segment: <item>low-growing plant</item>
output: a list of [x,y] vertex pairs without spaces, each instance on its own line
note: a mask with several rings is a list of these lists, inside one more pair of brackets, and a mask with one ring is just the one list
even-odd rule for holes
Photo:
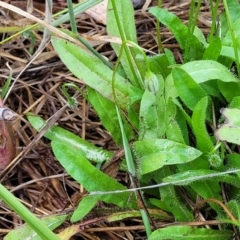
[[[238,190],[240,186],[239,173],[240,157],[237,145],[239,145],[239,125],[238,117],[240,109],[239,56],[239,36],[240,7],[238,2],[234,0],[223,1],[225,11],[220,16],[219,22],[217,22],[217,13],[219,1],[210,1],[212,16],[212,25],[209,36],[205,37],[196,24],[201,1],[195,6],[195,1],[191,2],[189,23],[187,27],[177,16],[166,10],[158,7],[151,8],[149,12],[154,15],[160,23],[165,25],[171,30],[183,52],[184,64],[177,64],[171,51],[167,49],[150,57],[138,46],[134,21],[134,12],[130,0],[109,0],[108,8],[107,29],[109,35],[121,38],[123,45],[111,43],[118,59],[114,68],[95,55],[63,39],[53,36],[51,40],[54,48],[63,62],[75,76],[82,79],[87,87],[86,97],[99,116],[103,125],[110,134],[117,145],[124,147],[125,155],[120,170],[128,172],[134,189],[130,190],[99,169],[92,163],[100,164],[109,163],[114,157],[113,153],[97,147],[75,135],[55,125],[44,136],[50,139],[54,155],[70,175],[90,193],[82,199],[71,217],[72,222],[79,221],[89,213],[99,201],[116,205],[120,208],[119,212],[108,217],[108,222],[141,215],[145,225],[148,239],[184,239],[187,235],[189,239],[229,239],[235,235],[239,225],[239,197]],[[196,220],[196,211],[200,216],[206,214],[211,219],[218,219],[223,226],[219,229],[188,226],[182,223]],[[177,225],[151,231],[150,225],[154,225],[153,217],[165,220],[175,219]],[[42,118],[30,114],[27,118],[35,129],[40,130],[46,123]],[[68,95],[64,88],[70,107],[75,107],[75,100]],[[150,192],[144,188],[150,181],[155,183]],[[211,209],[199,210],[206,202]],[[231,190],[224,196],[225,186],[230,186]],[[228,120],[224,124],[222,114]],[[131,191],[135,191],[135,195],[131,197]],[[142,192],[136,191],[142,188]]]

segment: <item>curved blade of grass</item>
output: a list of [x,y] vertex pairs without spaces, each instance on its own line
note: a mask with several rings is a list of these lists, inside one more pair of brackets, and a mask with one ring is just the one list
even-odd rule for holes
[[[97,58],[84,50],[75,45],[60,38],[52,37],[52,41],[54,48],[57,52],[62,61],[76,77],[83,80],[87,85],[91,87],[97,91],[109,100],[114,101],[112,91],[112,70],[110,69]],[[118,103],[122,108],[126,109],[128,105],[129,101],[129,93],[128,89],[132,86],[127,80],[120,76],[121,75],[116,74],[115,78],[116,78],[115,90]]]
[[[32,229],[28,224],[25,224],[15,229],[10,231],[4,238],[4,240],[22,239],[41,240],[42,240]],[[53,230],[59,226],[66,220],[67,216],[68,215],[60,215],[58,216],[49,216],[41,218],[42,223],[43,223],[50,228],[49,229]]]
[[58,236],[53,233],[45,224],[32,213],[11,193],[2,185],[0,183],[0,198],[18,214],[41,238],[41,239],[52,240],[59,240]]
[[139,161],[140,166],[139,167],[139,174],[141,175],[152,172],[166,165],[181,164],[186,163],[192,161],[198,157],[202,154],[199,150],[176,142],[164,139],[150,139],[146,140],[143,140],[133,143],[134,152],[136,156]]
[[[76,151],[78,151],[78,155],[82,155],[86,158],[95,162],[101,163],[105,161],[109,160],[113,157],[112,153],[94,146],[94,145],[86,141],[72,133],[60,127],[56,126],[53,126],[43,135],[47,138],[53,141],[57,141],[63,144],[69,145],[73,147],[75,147]],[[31,125],[38,131],[39,131],[48,123],[41,118],[41,117],[29,114],[27,117]]]
[[[59,142],[52,141],[51,145],[54,153],[56,157],[61,164],[72,177],[81,184],[83,185],[86,190],[90,192],[93,191],[112,191],[120,189],[127,189],[115,180],[110,177],[99,170],[95,167],[84,157],[78,154],[78,152],[73,146],[64,144]],[[116,195],[112,194],[101,196],[101,200],[105,202],[114,204],[120,207],[124,207],[128,206],[131,207],[135,206],[136,203],[133,197],[129,203],[129,193],[122,193]]]
[[169,226],[171,227],[162,228],[157,230],[153,232],[149,239],[150,240],[162,240],[169,239],[186,240],[186,236],[188,240],[200,240],[204,239],[213,240],[223,240],[230,239],[232,236],[233,232],[228,230],[215,230],[203,228],[195,228],[188,226]]

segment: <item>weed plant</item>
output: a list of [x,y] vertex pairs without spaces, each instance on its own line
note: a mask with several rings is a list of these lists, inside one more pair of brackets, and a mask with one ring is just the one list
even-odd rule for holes
[[[240,145],[240,122],[238,118],[240,112],[239,53],[239,40],[240,6],[237,0],[223,0],[225,12],[217,16],[220,1],[210,1],[212,17],[212,26],[209,34],[206,38],[197,26],[197,20],[202,0],[191,2],[189,22],[187,26],[175,15],[160,7],[153,7],[148,11],[156,17],[157,26],[161,23],[170,29],[183,52],[184,64],[176,64],[172,51],[162,48],[161,38],[158,37],[159,53],[151,56],[147,55],[144,50],[138,46],[134,21],[134,11],[130,0],[109,0],[107,23],[107,31],[110,36],[120,37],[122,44],[111,43],[118,59],[114,67],[92,51],[90,52],[74,44],[56,36],[52,36],[51,40],[54,48],[63,62],[76,77],[83,80],[87,87],[86,97],[99,116],[103,125],[118,146],[123,146],[126,155],[122,161],[121,170],[128,172],[133,188],[129,189],[101,171],[100,165],[110,161],[114,156],[112,152],[97,147],[75,135],[57,126],[52,127],[44,136],[50,139],[53,153],[68,173],[90,193],[81,200],[70,220],[75,223],[85,217],[99,201],[119,207],[119,211],[105,218],[110,222],[138,216],[142,217],[148,239],[195,239],[224,240],[234,238],[238,233],[240,213],[239,201],[240,175],[240,157],[237,145]],[[197,221],[199,216],[209,220],[217,219],[221,227],[191,226],[190,222]],[[40,131],[46,122],[38,116],[29,115],[28,119],[34,128]],[[153,218],[165,221],[174,221],[175,225],[159,229],[155,228]],[[68,95],[66,88],[71,87],[78,88],[70,83],[63,86],[63,93],[67,98],[70,107],[76,107],[75,99]],[[75,21],[72,14],[71,22],[72,30],[76,32]],[[202,208],[203,204],[208,204],[208,208]],[[161,36],[159,26],[157,35]],[[235,72],[231,72],[234,66]]]

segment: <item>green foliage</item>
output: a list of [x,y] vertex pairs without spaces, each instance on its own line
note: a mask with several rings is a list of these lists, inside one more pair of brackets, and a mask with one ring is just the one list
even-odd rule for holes
[[190,240],[199,240],[203,239],[216,240],[223,240],[230,239],[232,235],[232,231],[219,231],[210,229],[202,228],[195,228],[188,226],[170,226],[172,227],[168,227],[161,229],[159,229],[152,233],[151,238],[150,236],[149,240],[161,240],[172,239],[185,240],[186,238]]
[[187,26],[184,24],[182,22],[177,16],[171,13],[164,9],[158,8],[151,8],[149,12],[151,13],[158,18],[159,21],[165,25],[170,29],[177,40],[179,44],[182,49],[186,50],[187,45],[186,43],[186,39],[188,39],[188,43],[190,46],[188,59],[193,60],[197,60],[202,58],[203,51],[204,49],[202,44],[194,34],[189,33]]
[[[191,203],[195,203],[198,196],[205,200],[214,199],[223,202],[226,198],[221,194],[222,184],[232,187],[229,203],[225,203],[239,220],[238,196],[235,192],[240,188],[239,173],[235,175],[223,174],[223,170],[240,169],[239,150],[234,144],[240,145],[240,85],[239,80],[232,71],[232,67],[238,65],[239,45],[240,24],[239,5],[236,1],[224,1],[228,6],[228,14],[223,13],[220,18],[227,20],[214,36],[212,30],[209,42],[196,25],[196,18],[191,7],[191,13],[194,17],[187,26],[174,14],[162,8],[152,8],[149,12],[170,29],[181,47],[184,55],[184,64],[176,65],[173,53],[166,48],[163,53],[147,57],[137,43],[133,10],[130,0],[117,1],[109,0],[107,27],[109,35],[120,37],[124,45],[112,44],[114,50],[119,58],[114,71],[95,56],[73,44],[52,36],[52,43],[59,56],[73,74],[84,81],[87,86],[87,98],[99,116],[103,125],[112,136],[116,144],[124,146],[127,167],[132,185],[137,177],[138,187],[153,181],[157,183],[173,183],[144,192],[144,203],[169,212],[178,221],[194,221],[194,213]],[[130,212],[138,210],[143,219],[149,239],[186,239],[230,239],[233,233],[231,225],[225,224],[222,230],[185,226],[173,226],[156,230],[151,234],[146,212],[136,204],[140,201],[138,193],[129,201],[129,194],[125,187],[99,170],[91,162],[103,163],[113,158],[113,153],[100,149],[59,127],[53,126],[44,136],[51,140],[54,154],[69,174],[89,192],[97,194],[84,197],[70,219],[74,222],[85,217],[100,200],[121,207],[128,207]],[[237,224],[225,214],[221,206],[216,203],[210,202],[210,214],[219,218],[225,223]],[[41,118],[29,115],[28,120],[39,132],[45,123]],[[218,144],[219,140],[233,144],[234,145]],[[212,14],[216,10],[211,0]],[[117,64],[121,63],[121,75]],[[201,210],[208,215],[208,209]],[[220,111],[226,119],[224,123]],[[196,9],[197,15],[200,5]],[[215,129],[222,124],[218,130]]]
[[140,165],[139,170],[139,174],[142,175],[147,173],[152,172],[164,166],[164,165],[183,164],[192,161],[201,155],[202,153],[198,150],[189,146],[169,140],[165,139],[151,139],[147,140],[143,140],[134,142],[133,147],[134,152],[138,161]]
[[[21,239],[29,239],[29,236],[31,236],[31,239],[34,240],[41,240],[43,239],[38,236],[28,224],[25,224],[20,227],[11,231],[4,239],[6,240]],[[41,218],[41,222],[45,224],[49,229],[53,230],[59,226],[66,220],[67,216],[68,215],[59,215],[57,216],[49,216]],[[51,239],[50,237],[49,239]]]

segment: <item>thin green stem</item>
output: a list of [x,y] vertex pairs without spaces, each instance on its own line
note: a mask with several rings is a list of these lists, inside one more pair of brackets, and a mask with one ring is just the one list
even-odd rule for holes
[[215,6],[213,6],[213,1],[211,0],[210,3],[211,10],[212,14],[212,22],[210,32],[209,38],[209,42],[211,42],[213,39],[213,37],[216,31],[217,21],[217,15],[219,4],[219,0],[216,0]]
[[73,7],[72,0],[67,0],[68,7],[69,11],[69,15],[71,26],[72,31],[78,40],[91,52],[97,57],[107,66],[111,69],[113,69],[113,65],[108,61],[92,47],[86,40],[81,37],[78,33],[77,27],[75,19]]
[[17,212],[20,217],[38,234],[41,239],[48,240],[59,240],[58,236],[53,233],[45,224],[27,209],[19,200],[2,185],[0,183],[0,198],[9,206],[16,212]]
[[237,68],[238,76],[239,78],[240,72],[239,60],[238,51],[238,46],[235,35],[233,30],[233,26],[230,15],[228,7],[227,2],[226,0],[223,0],[223,2],[226,14],[228,24],[232,39],[234,51],[236,61],[235,61]]
[[192,0],[191,2],[190,9],[188,24],[188,36],[186,40],[185,50],[184,55],[184,62],[188,62],[192,59],[189,59],[189,52],[191,47],[190,44],[190,39],[191,37],[194,32],[195,27],[197,23],[198,16],[200,9],[201,4],[201,0],[198,0],[198,4],[196,9],[195,16],[194,15],[194,9],[195,1]]
[[[163,52],[164,51],[161,39],[161,33],[160,26],[160,22],[157,18],[156,23],[156,28],[157,40],[159,53]],[[158,7],[161,8],[162,4],[162,0],[158,0]]]
[[[124,51],[128,60],[128,63],[131,70],[131,72],[133,76],[134,80],[133,85],[140,88],[141,87],[135,70],[133,64],[132,59],[133,59],[130,51],[128,46],[126,45],[124,45]],[[115,0],[111,0],[112,5],[117,25],[120,35],[121,38],[123,43],[127,41],[126,36],[123,29],[122,24],[121,24],[117,9]]]
[[[125,41],[121,47],[120,49],[119,56],[116,63],[113,71],[112,82],[112,89],[114,101],[116,105],[116,110],[118,118],[120,128],[122,137],[125,155],[127,166],[128,172],[130,173],[130,177],[131,183],[135,189],[137,186],[133,179],[136,178],[136,169],[130,145],[125,131],[121,114],[117,102],[115,88],[115,77],[117,70],[118,66],[120,63],[120,59],[123,53],[124,47],[127,43],[129,43],[133,45],[139,49],[142,53],[146,62],[148,71],[150,68],[150,66],[147,58],[146,55],[140,47],[134,43],[133,43],[129,41]],[[151,234],[152,233],[151,228],[150,220],[151,220],[150,216],[144,204],[143,197],[140,191],[136,192],[135,191],[135,195],[138,200],[138,205],[148,238]]]

